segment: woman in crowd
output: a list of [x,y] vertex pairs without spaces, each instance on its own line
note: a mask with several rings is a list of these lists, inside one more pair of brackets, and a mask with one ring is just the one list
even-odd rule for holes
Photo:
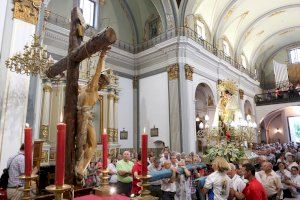
[[116,164],[118,160],[116,159],[118,158],[113,158],[111,163],[108,165],[108,169],[110,177],[109,182],[112,185],[116,185],[117,183],[117,173]]
[[[230,190],[232,186],[232,184],[231,180],[226,173],[230,168],[229,164],[228,163],[225,159],[221,157],[217,157],[212,163],[212,167],[214,171],[214,172],[207,177],[205,183],[204,187],[201,192],[205,194],[208,193],[208,197],[209,199],[218,200],[226,200],[229,196]],[[211,190],[209,193],[207,191]]]

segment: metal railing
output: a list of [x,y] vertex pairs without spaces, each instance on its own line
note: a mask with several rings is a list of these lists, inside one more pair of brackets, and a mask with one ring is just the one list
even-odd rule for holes
[[[249,69],[248,69],[243,66],[230,56],[226,55],[223,51],[218,49],[213,45],[200,37],[195,31],[188,27],[178,27],[180,28],[175,28],[165,31],[167,32],[162,33],[156,37],[141,43],[133,45],[134,44],[129,44],[118,39],[113,46],[126,51],[134,54],[138,53],[155,46],[155,45],[176,37],[184,36],[191,39],[196,42],[206,50],[210,52],[219,58],[225,61],[237,69],[244,73],[248,75],[252,78],[256,80],[257,78],[255,73]],[[47,22],[60,26],[64,28],[69,29],[70,25],[70,20],[64,17],[51,12],[47,20]],[[90,37],[96,34],[100,30],[96,30],[94,27],[90,27],[85,32],[86,36]]]
[[254,99],[257,106],[275,104],[284,103],[295,102],[300,101],[300,88],[296,88],[298,89],[293,89],[276,92],[271,92],[260,94],[255,95]]

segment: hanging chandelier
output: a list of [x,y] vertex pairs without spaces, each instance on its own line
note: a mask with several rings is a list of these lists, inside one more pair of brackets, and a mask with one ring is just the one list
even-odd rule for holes
[[12,71],[20,74],[33,75],[43,75],[46,70],[54,63],[54,61],[50,54],[50,57],[45,47],[41,46],[39,43],[39,37],[36,35],[34,35],[32,44],[30,46],[26,44],[24,47],[24,52],[15,54],[14,56],[6,60],[5,63],[6,67]]

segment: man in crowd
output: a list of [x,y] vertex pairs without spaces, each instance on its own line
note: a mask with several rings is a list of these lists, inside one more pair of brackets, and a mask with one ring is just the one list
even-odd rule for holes
[[294,166],[291,169],[291,178],[287,183],[287,184],[289,187],[291,191],[293,197],[299,199],[300,195],[300,177],[298,167]]
[[268,199],[271,200],[279,200],[280,198],[283,187],[281,181],[280,177],[273,171],[273,167],[271,163],[269,162],[265,162],[262,164],[262,168],[263,170],[259,172],[260,177],[263,185],[267,193]]
[[290,169],[294,166],[298,167],[298,165],[295,161],[295,155],[289,152],[286,154],[287,160],[287,168],[290,172],[292,170]]
[[21,188],[23,185],[24,184],[20,181],[19,176],[23,175],[25,170],[25,161],[24,150],[25,148],[23,143],[20,148],[20,150],[18,154],[13,156],[14,157],[9,158],[7,166],[9,174],[8,184],[7,193],[8,199],[14,200],[18,200],[22,198],[23,194],[23,192],[21,189]]
[[248,182],[242,193],[237,191],[233,189],[231,191],[237,199],[256,200],[268,200],[266,192],[264,188],[260,182],[256,180],[255,175],[255,168],[252,164],[248,163],[247,163],[243,165],[243,170],[244,178],[248,180]]
[[232,182],[232,188],[236,191],[241,193],[244,189],[246,185],[245,183],[237,173],[236,168],[236,167],[233,163],[229,163],[230,167],[230,169],[227,173],[227,175],[231,178]]
[[128,151],[124,151],[123,155],[123,159],[118,161],[116,165],[117,171],[117,178],[118,182],[117,184],[118,188],[118,192],[121,194],[125,194],[126,196],[130,196],[131,192],[132,184],[132,169],[134,164],[130,160],[130,152]]
[[[161,186],[161,181],[153,181],[155,182],[150,182],[150,187],[151,195],[157,197],[159,197],[161,200],[162,195]],[[162,169],[160,162],[160,159],[157,157],[156,156],[152,163],[148,166],[148,170],[150,174],[153,173],[161,171]]]
[[176,189],[176,177],[177,169],[171,166],[171,162],[170,160],[166,160],[164,163],[164,169],[171,169],[172,171],[172,176],[169,178],[164,179],[161,181],[162,199],[165,200],[173,200],[175,199]]

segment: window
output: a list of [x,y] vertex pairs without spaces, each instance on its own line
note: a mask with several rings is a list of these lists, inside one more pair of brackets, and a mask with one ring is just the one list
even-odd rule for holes
[[296,63],[300,63],[300,48],[293,48],[295,49],[291,49],[289,52],[290,61],[292,64]]
[[204,40],[206,40],[205,27],[205,26],[201,21],[197,20],[196,22],[196,26],[197,30],[196,30],[199,37],[200,38]]
[[226,56],[230,56],[231,55],[230,52],[230,48],[229,43],[225,40],[223,40],[223,50],[226,55]]
[[94,26],[95,20],[95,2],[91,0],[80,0],[80,8],[82,9],[84,20],[85,18],[85,23],[91,26]]
[[245,69],[247,66],[247,61],[245,55],[242,54],[241,57],[241,63]]

